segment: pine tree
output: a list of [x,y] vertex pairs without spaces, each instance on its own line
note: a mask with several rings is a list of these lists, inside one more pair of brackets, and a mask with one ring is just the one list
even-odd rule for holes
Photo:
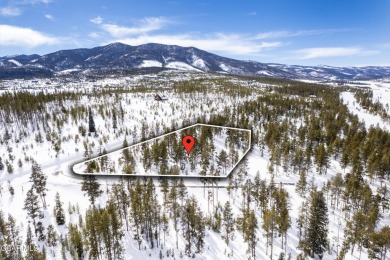
[[10,181],[8,179],[8,189],[11,195],[13,196],[14,194],[14,190],[13,186],[12,186]]
[[311,256],[314,257],[315,254],[322,258],[323,253],[325,252],[328,247],[328,212],[326,202],[322,191],[313,190],[310,195],[310,201],[308,223],[308,236],[306,242]]
[[28,225],[27,230],[26,238],[25,243],[26,249],[27,247],[26,253],[27,251],[26,258],[29,259],[37,259],[35,258],[34,257],[34,252],[36,252],[36,246],[33,242],[33,237],[30,225]]
[[11,134],[10,136],[9,132],[7,128],[5,129],[4,140],[6,141],[11,139]]
[[180,178],[180,180],[178,186],[178,195],[181,199],[181,205],[183,208],[183,202],[185,198],[186,198],[188,193],[187,190],[186,186],[185,186],[183,178]]
[[327,152],[323,143],[322,143],[318,145],[315,150],[315,159],[319,173],[319,174],[323,174],[324,169],[326,174],[326,170],[329,164],[329,160]]
[[46,187],[47,177],[42,171],[40,166],[35,162],[33,162],[32,167],[30,178],[30,182],[32,182],[32,186],[40,197],[42,201],[43,207],[46,208],[46,202],[45,200],[47,188]]
[[98,231],[101,235],[101,238],[103,242],[105,250],[106,258],[107,259],[112,260],[113,258],[113,251],[112,249],[113,245],[113,240],[112,233],[110,229],[110,222],[111,222],[109,213],[106,211],[104,211],[100,213],[98,224],[96,222]]
[[100,190],[100,185],[97,181],[95,176],[84,176],[83,179],[81,190],[85,192],[89,197],[89,199],[93,207],[96,200],[103,192],[104,191]]
[[368,251],[368,256],[369,254],[370,259],[387,259],[386,254],[387,256],[387,251],[390,247],[390,227],[388,226],[384,226],[379,230],[371,233],[370,235]]
[[164,210],[168,202],[169,183],[168,179],[163,178],[159,180],[160,182],[161,191],[163,194],[163,202]]
[[93,208],[93,209],[87,211],[86,213],[85,220],[85,224],[83,229],[85,238],[84,240],[88,243],[89,253],[90,257],[94,259],[98,259],[102,257],[101,252],[103,247],[102,242],[101,235],[98,230],[98,225],[99,221],[100,211]]
[[123,148],[126,148],[122,150],[122,155],[120,159],[120,163],[125,165],[124,166],[123,169],[123,173],[128,174],[132,174],[134,173],[135,165],[136,163],[131,151],[128,148],[128,143],[126,139],[126,137],[123,142]]
[[47,239],[46,243],[49,248],[51,248],[51,252],[54,257],[54,248],[57,244],[58,240],[58,236],[55,230],[54,229],[53,225],[50,224],[47,229]]
[[90,133],[95,132],[96,132],[94,118],[93,120],[93,115],[90,107],[89,109],[88,116],[89,120],[89,124],[88,122],[89,127],[89,131]]
[[23,164],[20,158],[19,158],[18,162],[18,166],[20,169],[23,165]]
[[265,211],[268,204],[269,198],[268,193],[269,191],[266,182],[263,180],[261,180],[260,183],[259,198],[258,196],[259,205],[261,209],[261,210],[263,216],[264,212]]
[[56,140],[55,143],[53,139],[53,148],[55,152],[56,150],[56,157],[58,156],[60,151],[61,151],[61,140],[59,139],[60,140]]
[[288,230],[291,226],[291,219],[289,215],[289,199],[288,192],[281,187],[283,186],[280,186],[280,188],[276,190],[273,194],[273,195],[275,202],[277,215],[276,220],[277,228],[282,238],[282,249],[283,247],[283,240],[285,245],[284,245],[286,250],[287,244],[287,232]]
[[42,222],[40,220],[38,223],[37,221],[37,226],[36,230],[38,239],[38,241],[45,241],[46,237],[45,232],[45,228]]
[[259,207],[260,202],[259,198],[260,196],[261,182],[260,175],[259,171],[257,171],[254,180],[254,184],[251,190],[251,194],[254,199],[256,203],[256,207]]
[[24,208],[29,216],[33,221],[34,228],[35,230],[35,234],[37,234],[36,218],[38,217],[39,212],[40,208],[39,204],[38,197],[34,192],[34,190],[32,186],[27,193],[27,195],[24,204]]
[[227,174],[226,173],[226,169],[228,161],[228,157],[226,151],[222,149],[220,153],[217,158],[217,162],[218,166],[222,168],[223,170],[223,175]]
[[60,200],[60,196],[58,192],[56,194],[55,200],[54,215],[56,219],[56,223],[59,225],[61,225],[65,224],[65,215],[64,210],[62,206],[62,204]]
[[[302,239],[302,235],[304,234],[306,235],[307,223],[307,200],[300,205],[298,212],[299,211],[298,217],[296,221],[297,226],[299,235],[299,244],[300,244]],[[306,240],[306,236],[304,238],[304,240]]]
[[195,235],[196,241],[195,239],[196,253],[198,253],[202,252],[204,246],[205,232],[205,220],[202,212],[199,207],[197,210],[196,216]]
[[274,204],[271,208],[272,209],[266,209],[263,213],[263,223],[262,228],[264,229],[267,240],[266,245],[267,245],[266,249],[266,253],[268,256],[268,244],[272,245],[271,246],[271,255],[273,255],[273,242],[274,234],[276,230],[277,226],[276,225],[276,212]]
[[46,249],[44,244],[42,247],[42,251],[41,251],[43,259],[46,259]]
[[229,242],[234,239],[234,228],[235,222],[232,210],[232,208],[229,201],[228,200],[225,204],[223,212],[223,221],[225,229],[225,235],[221,237],[223,237],[227,245],[229,245]]
[[0,171],[4,170],[4,165],[2,161],[2,159],[0,156]]
[[148,145],[144,145],[142,148],[142,160],[143,166],[146,172],[151,169],[151,153]]
[[390,193],[387,187],[387,185],[381,185],[377,190],[377,192],[380,197],[381,207],[382,205],[382,211],[384,212],[390,208]]
[[12,174],[13,174],[14,170],[13,165],[7,161],[6,162],[7,173]]
[[248,251],[250,251],[251,255],[255,260],[256,258],[256,252],[257,236],[256,236],[258,225],[257,219],[254,211],[250,210],[246,218],[244,218],[245,224],[246,222],[244,233],[244,241],[248,243]]
[[183,227],[184,237],[186,241],[185,250],[187,255],[191,256],[193,251],[192,250],[193,246],[197,247],[196,248],[196,254],[202,251],[204,243],[205,231],[205,224],[203,215],[198,205],[198,203],[194,196],[187,199],[183,209],[182,220]]
[[169,223],[169,219],[167,215],[168,214],[162,213],[162,218],[161,216],[162,222],[162,226],[164,238],[164,245],[165,247],[166,236],[167,231],[168,233]]
[[70,224],[68,232],[68,240],[69,246],[71,249],[74,255],[73,259],[79,259],[79,260],[83,259],[84,252],[83,247],[83,242],[81,233],[78,229],[77,225]]
[[345,241],[346,241],[350,244],[352,244],[352,248],[351,252],[353,255],[354,249],[356,244],[361,244],[365,238],[367,232],[368,232],[367,228],[368,224],[368,217],[360,210],[358,210],[353,216],[351,220],[346,223],[345,237],[346,237]]
[[172,214],[172,218],[173,224],[175,230],[176,236],[176,249],[178,249],[178,232],[179,228],[178,227],[179,223],[179,219],[181,210],[180,206],[178,202],[178,195],[177,182],[175,179],[172,183],[172,186],[168,196],[170,205],[170,213]]
[[12,246],[10,252],[9,250],[9,255],[10,259],[21,259],[21,251],[19,245],[21,244],[19,236],[19,228],[18,228],[15,223],[15,219],[11,216],[13,215],[8,215],[8,220],[6,224],[6,230],[4,239],[9,246]]
[[301,195],[302,197],[305,194],[307,186],[307,180],[306,171],[304,169],[300,169],[302,170],[299,173],[299,180],[296,184],[296,189],[297,193]]
[[114,131],[114,134],[117,128],[117,118],[115,110],[113,110],[112,122]]
[[32,233],[30,225],[30,223],[27,228],[26,240],[25,243],[26,247],[30,247],[28,246],[31,245],[33,242],[32,237]]
[[113,260],[119,259],[123,259],[123,253],[124,249],[122,243],[122,239],[124,235],[123,231],[122,230],[122,222],[118,213],[118,206],[116,205],[111,201],[108,205],[106,210],[109,216],[109,224],[108,222],[109,228],[108,229],[111,233],[111,237],[110,235],[111,241],[108,242],[113,245],[112,246],[112,252]]
[[336,175],[331,178],[330,183],[330,188],[332,200],[331,201],[331,205],[336,206],[336,208],[338,208],[340,195],[341,195],[344,185],[344,181],[341,173],[337,173]]
[[143,196],[143,187],[142,187],[140,179],[137,179],[136,183],[130,189],[130,202],[131,200],[130,208],[130,212],[133,220],[133,224],[136,230],[136,235],[135,233],[134,238],[138,243],[139,247],[139,251],[141,249],[141,245],[142,241],[141,232],[143,217],[143,206],[142,202]]
[[125,114],[124,110],[122,106],[122,103],[120,103],[120,114],[122,122],[124,121],[124,114]]

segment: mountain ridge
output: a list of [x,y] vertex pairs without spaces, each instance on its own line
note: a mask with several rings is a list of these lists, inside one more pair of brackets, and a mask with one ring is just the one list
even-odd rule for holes
[[76,74],[81,73],[86,74],[115,73],[119,71],[136,71],[147,68],[157,68],[163,70],[184,70],[211,73],[223,73],[239,75],[312,80],[369,80],[386,78],[390,77],[390,67],[377,66],[355,67],[336,67],[324,65],[314,66],[289,65],[274,63],[264,63],[256,61],[238,60],[221,56],[193,47],[183,47],[176,45],[167,45],[156,43],[150,43],[134,46],[118,42],[90,48],[84,48],[61,50],[43,55],[20,55],[0,57],[0,79],[35,77],[50,77],[59,74],[71,73]]

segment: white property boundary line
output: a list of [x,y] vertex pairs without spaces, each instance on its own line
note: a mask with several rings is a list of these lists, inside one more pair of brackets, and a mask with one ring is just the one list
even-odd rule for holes
[[[80,175],[93,176],[117,176],[150,177],[166,177],[189,178],[216,178],[220,179],[227,178],[235,168],[247,154],[251,148],[251,137],[252,131],[248,129],[244,129],[231,127],[220,126],[207,124],[198,123],[178,130],[176,130],[168,133],[136,144],[133,144],[127,147],[112,151],[106,154],[77,163],[72,166],[72,171],[76,174]],[[151,142],[155,140],[171,134],[181,132],[184,130],[195,127],[197,126],[203,126],[220,128],[227,129],[235,130],[244,131],[249,133],[249,143],[248,148],[238,160],[236,164],[232,166],[230,171],[224,176],[213,176],[205,175],[207,176],[195,175],[170,175],[148,174],[126,174],[120,173],[122,174],[115,173],[111,174],[99,173],[81,173],[75,170],[75,166],[87,163],[91,161],[96,160],[102,157],[108,156],[110,153],[117,152],[136,146],[141,145],[144,143]]]

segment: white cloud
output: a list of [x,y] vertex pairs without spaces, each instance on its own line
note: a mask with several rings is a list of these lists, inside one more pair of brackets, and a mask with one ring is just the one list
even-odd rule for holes
[[291,33],[287,31],[269,31],[271,32],[266,32],[257,34],[256,37],[258,39],[263,39],[280,38],[287,37],[292,34]]
[[245,15],[249,16],[256,16],[257,14],[257,12],[253,11],[254,12],[250,12]]
[[325,47],[323,48],[309,48],[293,51],[293,53],[297,54],[297,56],[293,58],[303,60],[310,59],[330,57],[356,56],[363,56],[374,55],[379,53],[379,51],[373,50],[367,50],[357,47]]
[[21,10],[19,8],[11,7],[2,7],[4,8],[0,8],[0,14],[3,16],[17,16],[21,15]]
[[59,39],[51,36],[46,35],[40,32],[27,28],[20,27],[7,25],[0,25],[0,30],[2,34],[0,38],[0,46],[21,46],[30,48],[42,45],[49,45],[59,43]]
[[96,24],[104,31],[108,33],[112,36],[118,38],[145,33],[158,30],[162,28],[167,24],[171,22],[165,18],[161,17],[149,17],[145,18],[138,22],[136,26],[129,27],[116,25],[117,24],[104,23],[102,18],[99,16],[89,21]]
[[96,38],[100,37],[100,34],[96,32],[92,32],[87,35],[92,38]]
[[386,43],[382,44],[377,44],[376,46],[383,49],[390,49],[390,43]]
[[91,19],[90,18],[90,22],[91,22],[95,24],[100,24],[104,21],[103,20],[99,15],[98,17]]
[[245,35],[235,34],[229,34],[217,33],[217,34],[198,36],[190,34],[170,35],[142,35],[132,38],[126,38],[118,40],[114,40],[131,45],[138,45],[148,43],[158,43],[172,45],[177,45],[187,47],[195,47],[212,52],[240,55],[250,55],[257,54],[262,51],[276,48],[282,46],[282,42],[259,42]]
[[23,0],[22,3],[25,4],[37,4],[42,3],[47,4],[53,1],[49,0]]
[[316,35],[329,34],[339,32],[343,32],[350,31],[347,29],[325,29],[321,30],[310,30],[290,31],[282,31],[284,30],[278,31],[271,31],[257,34],[256,37],[258,39],[262,39],[283,38],[294,37],[303,36]]
[[46,14],[45,17],[46,18],[49,20],[54,20],[54,17],[52,15],[48,14]]

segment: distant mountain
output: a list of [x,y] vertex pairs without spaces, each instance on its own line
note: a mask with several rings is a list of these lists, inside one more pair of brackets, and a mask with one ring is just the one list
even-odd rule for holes
[[58,74],[73,74],[102,75],[102,73],[132,72],[143,71],[150,69],[159,70],[183,70],[203,72],[222,73],[241,75],[260,76],[297,79],[320,80],[354,80],[377,79],[390,77],[390,67],[341,67],[319,66],[304,66],[262,63],[254,61],[242,61],[219,56],[193,47],[184,47],[151,43],[137,46],[132,46],[120,43],[115,43],[89,49],[85,48],[59,51],[44,55],[20,55],[0,57],[0,79],[11,78],[40,77],[48,77]]

